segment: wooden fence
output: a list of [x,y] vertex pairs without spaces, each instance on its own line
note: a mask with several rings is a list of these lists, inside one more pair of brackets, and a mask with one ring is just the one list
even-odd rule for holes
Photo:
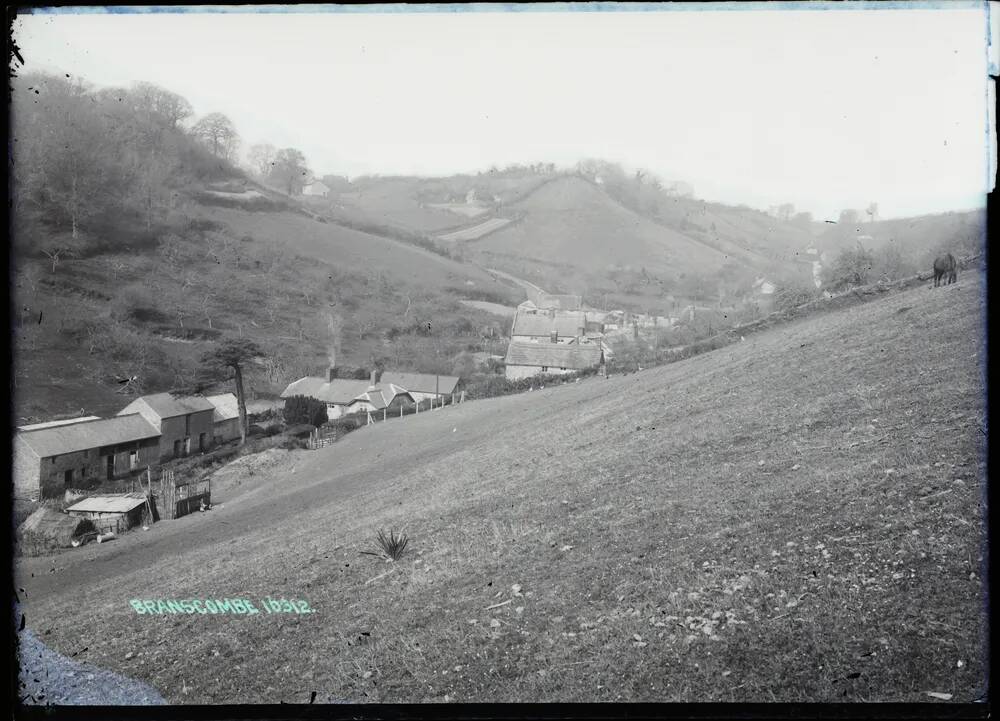
[[200,510],[203,504],[208,507],[211,502],[211,483],[210,478],[177,482],[173,471],[165,470],[161,476],[158,500],[162,501],[162,513],[164,519],[176,519]]

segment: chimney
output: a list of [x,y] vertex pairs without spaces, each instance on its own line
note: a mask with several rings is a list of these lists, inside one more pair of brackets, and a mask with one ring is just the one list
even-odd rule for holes
[[334,380],[337,376],[337,369],[334,365],[330,365],[328,369],[328,381]]
[[373,388],[377,385],[378,381],[378,373],[377,369],[373,368],[370,375],[370,384]]
[[558,331],[554,329],[550,331],[550,340],[553,344],[558,342]]

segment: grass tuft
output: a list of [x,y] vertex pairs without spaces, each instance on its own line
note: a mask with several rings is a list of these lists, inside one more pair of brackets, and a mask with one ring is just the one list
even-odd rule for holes
[[363,553],[380,557],[388,561],[395,561],[400,559],[404,553],[408,543],[409,539],[407,535],[401,531],[397,534],[394,530],[390,530],[387,534],[384,529],[380,529],[376,536],[377,551],[364,551]]

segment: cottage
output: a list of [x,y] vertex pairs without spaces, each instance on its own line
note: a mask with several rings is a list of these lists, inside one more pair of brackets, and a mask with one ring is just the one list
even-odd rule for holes
[[193,449],[200,452],[208,451],[212,446],[215,406],[204,397],[196,396],[174,396],[168,392],[139,397],[119,412],[119,416],[138,413],[160,431],[160,460],[189,456]]
[[240,433],[238,401],[234,393],[211,395],[206,398],[214,407],[213,416],[213,444],[218,445],[239,438]]
[[391,383],[371,385],[367,390],[349,403],[347,407],[347,413],[383,411],[390,413],[394,412],[398,413],[401,407],[409,407],[415,404],[413,396],[403,388]]
[[460,378],[455,376],[387,371],[381,374],[378,379],[381,384],[392,384],[406,390],[414,402],[418,402],[428,399],[439,400],[456,392]]
[[305,377],[289,384],[279,396],[283,399],[299,395],[313,398],[326,403],[328,419],[338,418],[349,412],[348,407],[358,396],[366,392],[371,383],[366,380],[342,379],[335,378],[325,379],[321,377]]
[[306,196],[328,197],[330,193],[330,188],[324,183],[320,181],[316,181],[303,187],[302,194]]
[[101,534],[110,531],[118,534],[142,523],[144,515],[148,514],[146,496],[141,493],[131,493],[127,494],[114,494],[89,497],[66,509],[68,516],[89,520]]
[[562,311],[550,310],[546,312],[528,313],[516,312],[512,327],[511,336],[512,342],[544,342],[569,343],[580,337],[586,336],[587,324],[586,313],[577,311]]
[[25,498],[51,498],[63,496],[67,488],[88,483],[136,476],[158,460],[160,431],[141,415],[135,413],[107,419],[86,420],[30,430],[19,430],[14,439],[13,450],[15,496]]
[[517,380],[541,374],[553,374],[560,375],[573,373],[582,370],[599,367],[604,361],[602,345],[597,343],[571,344],[520,342],[510,342],[505,360],[506,366],[506,379]]

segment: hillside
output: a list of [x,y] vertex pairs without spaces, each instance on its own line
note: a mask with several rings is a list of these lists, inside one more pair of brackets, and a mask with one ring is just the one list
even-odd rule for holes
[[[361,429],[322,451],[295,451],[285,462],[221,492],[216,509],[50,558],[20,559],[15,572],[30,629],[58,651],[150,683],[172,703],[503,701],[826,701],[928,701],[929,690],[966,702],[985,694],[984,518],[983,287],[970,272],[943,289],[914,288],[864,305],[803,319],[702,356],[637,373],[465,404]],[[128,599],[251,598],[259,609],[264,596],[306,600],[315,614],[138,616]],[[378,527],[404,527],[412,539],[405,557],[391,565],[365,554]]]
[[724,254],[650,221],[617,204],[596,186],[582,179],[569,176],[554,179],[508,209],[521,219],[467,246],[470,255],[485,265],[499,267],[538,283],[565,292],[591,291],[588,280],[591,276],[602,276],[613,270],[639,271],[645,267],[647,273],[674,282],[684,275],[721,267],[726,260]]
[[[199,133],[180,122],[192,112],[182,97],[144,82],[129,88],[95,89],[79,80],[29,73],[14,79],[12,246],[16,262],[13,288],[15,364],[12,375],[16,419],[44,421],[61,414],[113,414],[131,399],[119,391],[154,392],[191,387],[199,375],[199,357],[226,335],[252,338],[266,351],[268,364],[247,370],[250,395],[275,393],[299,376],[323,371],[332,359],[347,366],[391,365],[397,369],[450,373],[460,352],[481,349],[483,328],[500,328],[497,317],[461,301],[513,304],[525,296],[517,286],[417,245],[339,225],[304,208],[302,202],[253,181]],[[121,381],[135,377],[138,383],[123,388]]]

